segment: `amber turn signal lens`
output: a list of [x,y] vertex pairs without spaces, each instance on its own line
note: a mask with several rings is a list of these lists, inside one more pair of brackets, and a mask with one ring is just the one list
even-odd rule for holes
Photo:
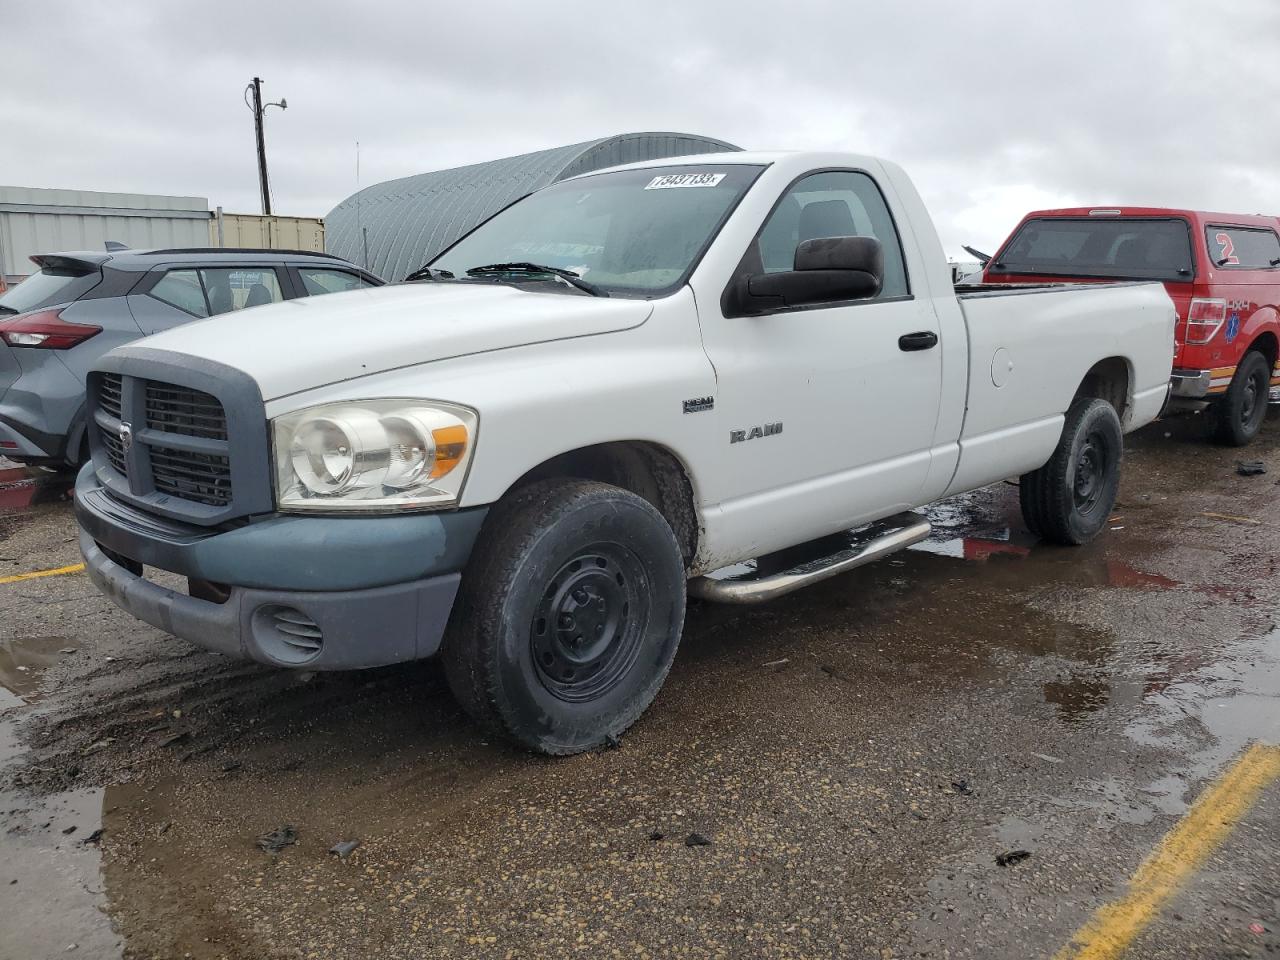
[[465,454],[467,442],[467,429],[461,425],[433,429],[432,434],[436,448],[436,453],[434,465],[429,475],[431,479],[439,478],[453,470],[459,463]]

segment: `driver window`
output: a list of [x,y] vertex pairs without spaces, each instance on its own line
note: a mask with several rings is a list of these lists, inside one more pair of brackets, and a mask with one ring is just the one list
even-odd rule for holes
[[813,174],[800,180],[788,190],[762,229],[757,240],[757,250],[765,273],[793,270],[796,247],[805,240],[841,236],[872,236],[882,243],[884,255],[884,279],[878,299],[908,296],[909,291],[900,240],[884,200],[874,181],[866,174],[842,171]]

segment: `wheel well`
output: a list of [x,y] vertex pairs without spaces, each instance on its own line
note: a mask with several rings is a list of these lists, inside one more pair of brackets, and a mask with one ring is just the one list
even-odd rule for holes
[[1075,398],[1087,397],[1107,400],[1113,407],[1123,424],[1128,410],[1130,395],[1129,391],[1130,377],[1129,366],[1126,360],[1120,357],[1111,357],[1098,362],[1092,367],[1085,376],[1075,394]]
[[699,526],[691,482],[683,463],[677,456],[662,446],[644,441],[617,441],[581,448],[558,455],[528,471],[513,484],[508,493],[532,482],[557,477],[596,480],[626,489],[648,501],[662,514],[676,535],[686,566],[690,564],[697,551],[699,536]]
[[1267,357],[1270,369],[1274,370],[1280,351],[1280,343],[1273,332],[1263,332],[1249,346],[1249,350],[1256,350],[1262,353]]

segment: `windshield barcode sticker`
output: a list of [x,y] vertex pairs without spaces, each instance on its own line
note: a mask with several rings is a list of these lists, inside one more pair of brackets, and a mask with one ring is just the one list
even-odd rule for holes
[[703,187],[713,187],[719,184],[724,178],[726,174],[722,173],[687,173],[679,174],[660,175],[653,178],[644,189],[648,190],[674,188]]

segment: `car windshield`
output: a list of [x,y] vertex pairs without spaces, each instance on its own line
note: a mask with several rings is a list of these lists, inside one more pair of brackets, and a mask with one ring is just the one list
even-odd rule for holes
[[[617,171],[557,183],[520,200],[475,229],[428,265],[436,271],[446,271],[461,280],[477,268],[501,265],[545,266],[570,271],[608,295],[646,298],[663,295],[683,283],[720,226],[762,168],[748,165],[719,164],[678,166]],[[487,270],[472,274],[472,279],[543,280],[550,278],[526,269],[522,271]],[[573,293],[572,285],[556,282],[554,289]]]
[[1182,219],[1088,218],[1055,218],[1035,218],[1024,223],[991,265],[991,273],[1038,274],[1144,280],[1190,281],[1195,274],[1188,224]]
[[95,284],[99,278],[99,273],[74,272],[45,268],[33,274],[0,296],[0,316],[26,312],[48,306],[73,301]]

